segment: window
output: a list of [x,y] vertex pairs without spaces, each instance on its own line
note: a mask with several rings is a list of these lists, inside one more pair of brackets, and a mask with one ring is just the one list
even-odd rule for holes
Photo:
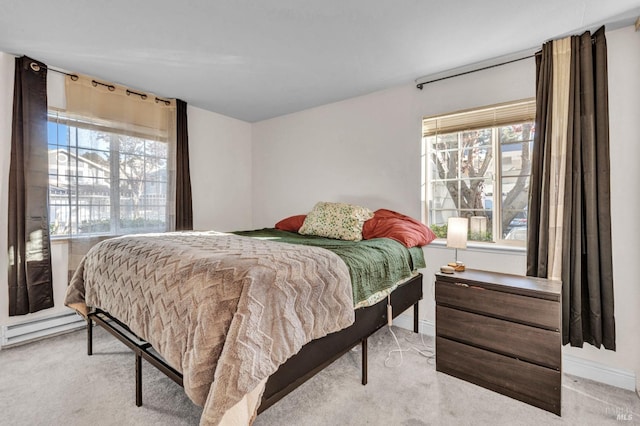
[[446,224],[449,217],[461,216],[470,218],[469,240],[524,245],[526,238],[528,196],[534,133],[535,100],[526,100],[504,104],[423,119],[424,198],[427,223],[439,237],[446,238]]
[[49,111],[49,184],[50,228],[51,236],[90,235],[113,235],[144,232],[164,232],[167,228],[167,189],[168,175],[167,168],[168,156],[167,143],[144,134],[135,135],[122,133],[116,127],[77,117],[72,118],[56,111]]

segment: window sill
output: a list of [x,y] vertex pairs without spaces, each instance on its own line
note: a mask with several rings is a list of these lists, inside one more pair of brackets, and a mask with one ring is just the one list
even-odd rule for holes
[[[97,242],[105,239],[112,238],[118,236],[117,234],[93,234],[89,235],[85,235],[76,238],[88,238],[93,239]],[[57,244],[68,244],[73,238],[69,236],[53,236],[49,238],[52,245]]]
[[50,240],[51,245],[54,245],[67,244],[70,238],[68,237],[51,237]]
[[[526,247],[496,243],[470,242],[467,243],[467,251],[512,254],[526,255]],[[441,248],[446,248],[446,239],[437,239],[432,242],[427,247],[431,246]]]

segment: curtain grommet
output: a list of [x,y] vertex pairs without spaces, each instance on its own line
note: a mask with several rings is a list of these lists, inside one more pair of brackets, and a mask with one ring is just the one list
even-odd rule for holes
[[39,72],[41,68],[40,65],[35,62],[31,62],[30,65],[30,67],[33,71],[38,72]]

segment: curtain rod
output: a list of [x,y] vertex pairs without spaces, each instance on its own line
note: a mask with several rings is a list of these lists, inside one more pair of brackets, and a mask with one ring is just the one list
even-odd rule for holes
[[[76,81],[80,78],[77,74],[73,74],[62,71],[44,66],[45,69],[61,74],[65,75],[70,77],[72,81]],[[92,79],[92,84],[95,88],[98,85],[106,86],[109,91],[115,91],[115,86],[111,84],[103,83]],[[138,96],[145,101],[148,95],[143,93],[138,92],[127,89],[126,92],[128,96],[132,94]],[[171,101],[164,99],[160,98],[156,96],[155,99],[156,104],[161,102],[167,106],[171,105]],[[35,72],[39,71],[41,67],[36,61],[31,62],[30,66]]]
[[[51,68],[47,66],[43,66],[43,68],[47,69],[48,71],[52,71],[57,73],[66,75],[70,77],[73,81],[77,81],[79,77],[75,74],[72,74],[52,68]],[[41,67],[36,61],[30,63],[30,65],[31,69],[35,71],[39,71]]]
[[73,81],[77,81],[79,77],[75,74],[71,74],[66,72],[47,67],[48,70],[69,76]]
[[445,80],[451,78],[460,76],[465,75],[479,71],[485,70],[504,65],[535,57],[538,53],[531,55],[492,65],[471,70],[452,75],[423,82],[417,83],[416,87],[420,90],[422,90],[424,85],[435,82]]
[[[504,65],[516,62],[527,59],[533,58],[542,54],[541,50],[533,54],[507,61],[476,69],[474,69],[456,74],[423,82],[417,83],[416,87],[420,90],[422,90],[424,85],[435,82],[445,80],[451,78],[460,76],[465,75],[479,71],[485,70]],[[640,27],[640,16],[636,22],[636,32]],[[592,44],[595,44],[596,40],[592,34],[591,39]]]

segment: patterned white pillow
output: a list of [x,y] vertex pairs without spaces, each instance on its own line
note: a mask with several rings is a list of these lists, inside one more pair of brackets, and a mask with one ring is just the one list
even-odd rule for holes
[[362,240],[362,228],[365,221],[371,219],[374,215],[372,211],[364,207],[343,203],[318,202],[307,216],[298,232],[303,235],[313,235],[337,239],[352,241],[358,241]]

